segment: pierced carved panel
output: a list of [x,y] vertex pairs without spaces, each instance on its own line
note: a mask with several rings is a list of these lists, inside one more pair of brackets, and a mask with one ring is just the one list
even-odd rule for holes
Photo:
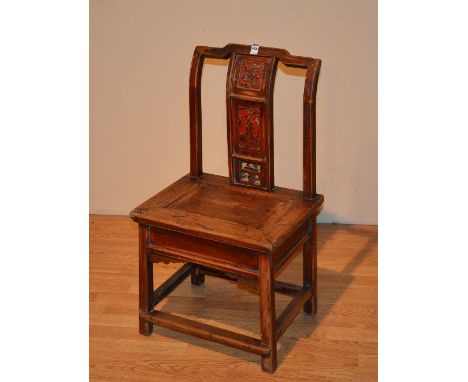
[[264,181],[265,175],[262,168],[262,165],[259,164],[241,160],[235,160],[235,166],[234,166],[236,174],[235,175],[236,182],[241,184],[260,188],[264,188]]
[[241,162],[241,169],[243,170],[245,169],[254,171],[259,172],[260,170],[260,166],[259,164],[255,164],[246,162]]

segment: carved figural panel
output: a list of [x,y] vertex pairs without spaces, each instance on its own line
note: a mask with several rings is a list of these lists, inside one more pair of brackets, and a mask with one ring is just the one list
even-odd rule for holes
[[261,142],[260,139],[260,132],[261,128],[260,123],[261,113],[260,109],[257,104],[255,107],[239,107],[237,116],[238,120],[237,123],[239,139],[239,147],[244,148],[251,149],[259,151]]
[[233,144],[233,154],[239,154],[253,156],[260,158],[264,158],[265,154],[264,139],[265,135],[264,116],[264,105],[260,103],[237,99],[233,99],[232,102],[231,137]]

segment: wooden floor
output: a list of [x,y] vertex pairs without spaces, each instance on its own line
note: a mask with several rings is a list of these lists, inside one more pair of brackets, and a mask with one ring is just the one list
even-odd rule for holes
[[[313,317],[300,313],[279,341],[277,371],[273,374],[261,372],[260,357],[221,345],[156,327],[152,336],[144,337],[138,334],[138,262],[137,225],[127,217],[92,215],[90,221],[90,381],[277,381],[377,381],[377,226],[319,225],[318,240],[318,288],[319,308],[317,316]],[[157,307],[165,311],[244,333],[259,336],[258,296],[234,283],[208,276],[204,286],[191,286],[189,277]],[[302,280],[302,258],[298,255],[279,279],[300,284]],[[172,274],[181,264],[156,264],[155,269],[155,288]],[[289,296],[276,294],[278,316],[289,301]]]

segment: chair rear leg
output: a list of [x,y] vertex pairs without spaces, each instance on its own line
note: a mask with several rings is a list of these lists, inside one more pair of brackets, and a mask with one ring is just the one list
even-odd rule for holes
[[303,286],[312,286],[313,290],[313,295],[304,305],[303,312],[310,314],[315,314],[317,311],[317,219],[315,215],[309,219],[309,237],[303,245]]
[[200,285],[204,284],[205,280],[205,273],[203,269],[201,268],[202,267],[196,266],[194,270],[192,271],[191,276],[191,284],[194,285]]
[[[153,308],[153,264],[149,261],[147,248],[148,238],[148,227],[140,224],[139,227],[139,311],[143,313],[149,313]],[[147,336],[151,335],[153,330],[153,324],[139,317],[139,330],[140,334]]]

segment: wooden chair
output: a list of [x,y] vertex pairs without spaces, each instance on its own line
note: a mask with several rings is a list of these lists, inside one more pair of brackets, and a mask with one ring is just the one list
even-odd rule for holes
[[[315,313],[317,308],[317,242],[316,219],[324,199],[322,195],[316,194],[316,145],[315,112],[317,84],[321,60],[295,56],[282,49],[260,47],[256,55],[249,45],[228,44],[223,48],[197,46],[194,52],[190,75],[190,174],[186,175],[136,208],[129,214],[139,225],[139,332],[146,336],[152,334],[153,324],[261,355],[263,371],[274,372],[277,366],[277,341],[302,309],[307,313]],[[204,273],[219,277],[248,283],[259,291],[261,337],[255,338],[155,310],[155,306],[190,274],[192,285],[204,284]],[[288,66],[307,69],[303,101],[303,192],[274,186],[273,125],[273,90],[278,61]],[[230,59],[226,88],[229,177],[202,173],[201,77],[204,58]],[[303,285],[274,281],[299,247],[303,246]],[[153,290],[153,262],[185,262],[180,269],[157,289]],[[292,300],[277,319],[275,311],[275,291],[293,296]]]

